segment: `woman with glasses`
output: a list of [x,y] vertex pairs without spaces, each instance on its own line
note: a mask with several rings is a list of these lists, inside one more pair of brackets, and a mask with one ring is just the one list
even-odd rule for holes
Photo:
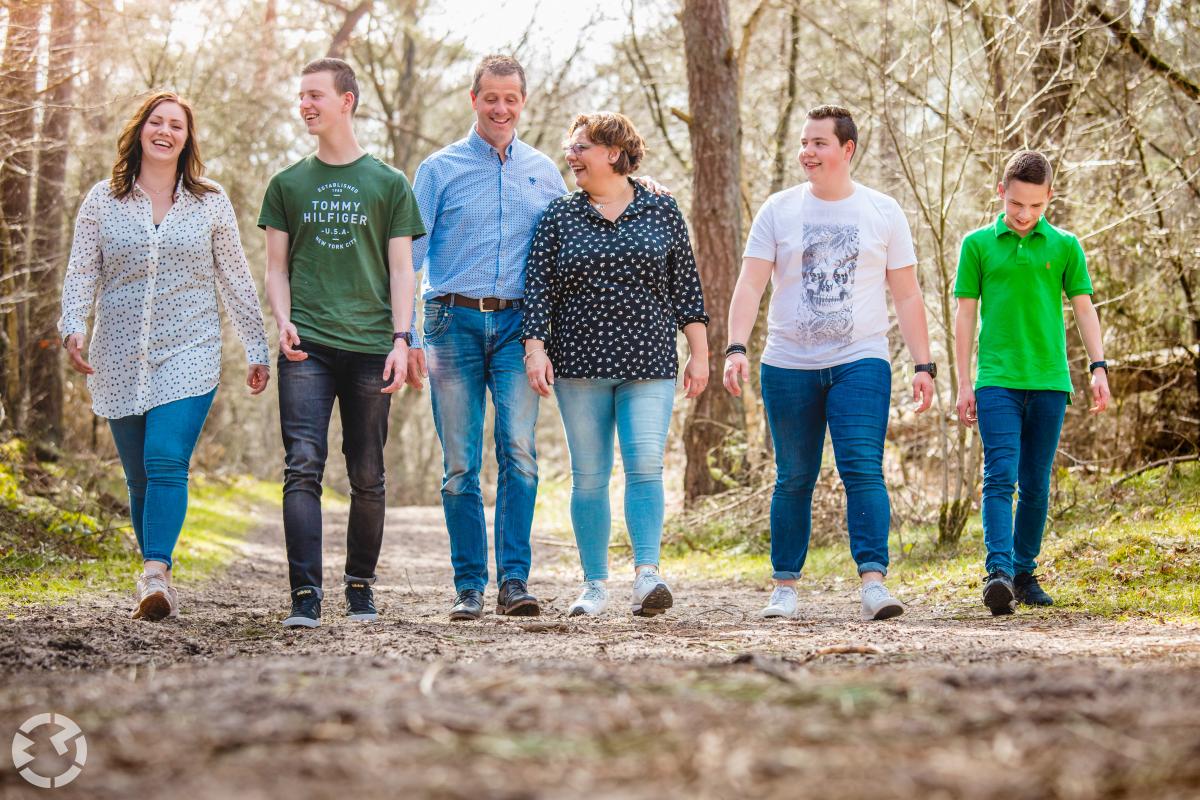
[[571,516],[585,578],[580,597],[570,606],[569,615],[599,615],[608,605],[608,548],[611,520],[608,486],[614,462],[614,433],[619,442],[625,476],[625,519],[633,547],[635,575],[631,606],[634,615],[654,617],[673,606],[672,592],[657,570],[664,512],[663,461],[678,369],[676,331],[682,329],[690,349],[683,380],[686,397],[695,398],[708,382],[707,313],[685,222],[673,198],[656,195],[629,177],[641,161],[646,145],[628,118],[612,112],[577,116],[569,127],[564,156],[580,190],[551,203],[539,225],[528,256],[523,333],[527,376],[533,389],[546,398],[555,392],[566,433],[572,468]]

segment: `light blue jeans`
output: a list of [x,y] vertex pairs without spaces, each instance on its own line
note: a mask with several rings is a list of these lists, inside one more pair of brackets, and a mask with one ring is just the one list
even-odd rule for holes
[[107,420],[125,472],[130,504],[132,525],[143,560],[162,562],[169,567],[186,516],[190,459],[215,395],[215,388],[206,394],[182,399],[151,408],[146,413]]
[[636,565],[658,565],[664,515],[663,460],[673,405],[675,384],[673,380],[569,379],[557,378],[554,387],[568,443],[572,472],[571,516],[585,581],[608,579],[608,548],[611,526],[609,483],[614,464],[614,432],[618,435],[626,481],[624,509]]

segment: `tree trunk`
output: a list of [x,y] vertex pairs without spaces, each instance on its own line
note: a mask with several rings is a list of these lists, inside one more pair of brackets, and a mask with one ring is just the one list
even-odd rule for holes
[[1048,148],[1061,142],[1068,116],[1067,112],[1076,84],[1075,61],[1079,35],[1075,0],[1039,0],[1039,30],[1042,37],[1032,70],[1036,89],[1041,93],[1030,121],[1029,142],[1033,148]]
[[30,399],[30,413],[27,428],[36,435],[58,444],[62,439],[63,387],[61,359],[56,326],[60,280],[65,259],[64,237],[65,217],[65,180],[71,110],[76,14],[75,0],[52,0],[46,98],[38,162],[34,241],[31,260],[30,336],[27,349]]
[[24,401],[25,377],[21,370],[25,306],[28,278],[28,247],[34,148],[34,108],[38,30],[43,10],[41,0],[10,0],[0,82],[0,209],[3,213],[3,223],[0,227],[0,390],[6,415],[4,423],[16,427],[21,426]]
[[720,478],[734,472],[739,462],[724,445],[731,434],[744,436],[744,419],[741,408],[720,385],[727,332],[726,316],[737,275],[741,247],[740,170],[741,130],[739,116],[738,68],[731,39],[728,0],[685,0],[682,16],[691,117],[690,134],[693,168],[692,241],[711,321],[708,332],[711,386],[695,400],[684,428],[684,443],[687,460],[684,485],[687,499],[719,492],[728,484]]

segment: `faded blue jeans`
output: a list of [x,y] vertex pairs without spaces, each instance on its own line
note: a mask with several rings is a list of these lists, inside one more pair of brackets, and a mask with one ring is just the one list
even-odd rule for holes
[[499,584],[511,578],[527,580],[531,562],[530,539],[538,479],[534,438],[539,399],[526,380],[520,334],[524,313],[520,308],[489,312],[427,300],[424,310],[424,340],[435,426],[443,448],[444,466],[441,494],[449,536],[456,591],[471,589],[483,591],[488,581],[488,542],[479,474],[481,467],[487,392],[491,393],[496,414],[494,440],[498,471],[494,528],[495,558]]
[[798,579],[805,562],[811,534],[811,497],[820,471],[826,427],[830,433],[837,466],[847,497],[847,523],[851,552],[860,573],[887,570],[890,504],[881,469],[891,396],[891,369],[887,360],[866,358],[830,368],[817,370],[786,369],[763,364],[760,371],[763,400],[775,450],[777,476],[770,509],[771,557],[775,580]]
[[625,476],[624,515],[632,544],[635,565],[658,565],[664,515],[663,462],[674,397],[674,380],[569,379],[557,378],[554,386],[570,453],[572,473],[571,516],[585,581],[608,579],[608,549],[611,525],[609,483],[614,464],[614,432],[619,439]]
[[130,502],[131,520],[143,559],[165,563],[169,567],[186,516],[190,460],[216,392],[215,388],[206,394],[181,399],[149,409],[146,413],[107,420],[124,469]]
[[[1017,390],[998,387],[982,387],[976,390],[977,419],[984,455],[984,477],[982,507],[983,534],[987,553],[985,568],[988,573],[999,571],[1009,574],[1033,573],[1040,550],[1048,510],[1050,478],[1068,397],[1066,392],[1049,390]],[[1013,503],[1014,488],[1018,491],[1014,526]]]

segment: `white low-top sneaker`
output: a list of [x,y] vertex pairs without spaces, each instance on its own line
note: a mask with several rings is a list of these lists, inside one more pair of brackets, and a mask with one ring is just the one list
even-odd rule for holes
[[146,573],[138,578],[136,586],[138,604],[131,616],[135,619],[146,619],[152,621],[157,621],[169,616],[172,609],[172,604],[167,583],[163,575],[155,573]]
[[600,580],[584,582],[579,598],[569,607],[568,616],[572,617],[584,615],[589,616],[598,616],[606,609],[609,597],[605,582]]
[[673,606],[673,596],[667,584],[661,577],[656,568],[648,568],[640,571],[635,579],[632,595],[632,613],[637,616],[658,616]]
[[888,619],[901,615],[904,611],[904,607],[899,601],[892,597],[885,586],[878,582],[871,582],[862,588],[862,620],[867,621]]
[[775,587],[770,598],[768,605],[759,612],[759,616],[764,619],[783,618],[791,618],[795,616],[797,610],[798,596],[794,587],[781,585]]

